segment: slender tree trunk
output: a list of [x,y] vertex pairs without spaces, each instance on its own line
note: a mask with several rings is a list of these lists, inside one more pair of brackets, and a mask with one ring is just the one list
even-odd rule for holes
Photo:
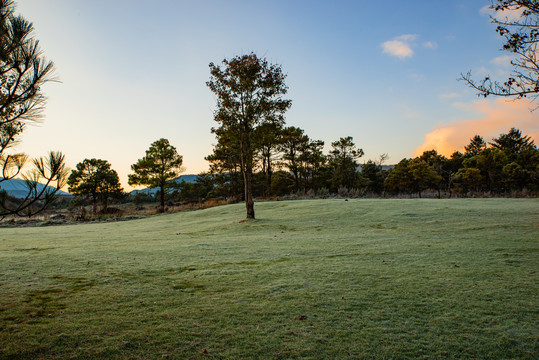
[[246,164],[246,168],[244,172],[245,193],[246,215],[246,219],[255,219],[254,204],[252,193],[252,168],[250,164]]
[[164,185],[161,185],[160,188],[160,211],[162,214],[165,210],[165,202]]
[[300,190],[299,189],[299,181],[298,170],[296,165],[294,165],[292,169],[294,177],[296,191]]
[[268,190],[267,192],[268,196],[271,196],[271,189],[272,171],[271,165],[268,158],[267,176],[267,182]]
[[254,202],[252,192],[252,178],[253,158],[252,149],[249,131],[246,129],[240,144],[240,151],[241,165],[244,182],[246,213],[246,219],[255,219]]

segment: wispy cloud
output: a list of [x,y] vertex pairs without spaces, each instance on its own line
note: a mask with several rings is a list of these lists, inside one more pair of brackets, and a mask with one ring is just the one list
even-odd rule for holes
[[415,41],[418,37],[418,35],[416,34],[403,34],[405,35],[401,35],[395,38],[395,40],[403,41],[406,42],[410,42]]
[[413,156],[417,156],[427,150],[435,149],[440,153],[446,156],[450,156],[456,150],[463,151],[464,146],[469,144],[470,139],[474,136],[478,134],[488,141],[502,133],[507,132],[511,127],[515,127],[521,130],[524,134],[529,135],[537,142],[539,139],[539,124],[536,113],[530,111],[530,103],[526,101],[508,101],[504,99],[498,99],[494,100],[479,100],[469,104],[458,103],[454,105],[460,108],[477,112],[480,116],[471,120],[454,121],[448,124],[438,126],[426,135],[424,143],[415,150]]
[[425,48],[432,49],[436,49],[438,46],[439,45],[435,42],[431,41],[426,41],[428,42],[424,42],[423,45]]
[[514,58],[513,56],[509,55],[501,55],[503,56],[499,56],[491,60],[491,63],[500,66],[507,67],[511,66],[511,60],[515,59]]
[[417,82],[421,82],[422,81],[426,78],[424,74],[418,73],[412,73],[408,76],[410,76],[410,78]]
[[412,43],[416,40],[418,36],[414,34],[404,34],[393,39],[385,42],[381,44],[382,50],[383,48],[383,53],[396,57],[400,59],[404,59],[412,57],[414,53],[412,49]]

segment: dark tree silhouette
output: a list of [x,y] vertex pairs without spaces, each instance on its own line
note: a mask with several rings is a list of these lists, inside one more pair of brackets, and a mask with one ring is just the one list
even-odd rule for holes
[[522,136],[521,131],[515,128],[511,128],[507,134],[502,134],[497,138],[493,139],[492,146],[503,151],[512,158],[514,158],[523,150],[530,148],[536,149],[534,141],[528,136]]
[[491,17],[493,23],[497,25],[496,31],[504,38],[504,44],[502,50],[510,52],[517,57],[512,61],[513,71],[510,77],[504,82],[492,80],[489,76],[480,81],[473,80],[470,71],[465,75],[461,74],[461,78],[472,88],[478,91],[478,95],[486,97],[490,95],[507,97],[520,98],[530,96],[533,102],[539,100],[539,50],[538,46],[539,40],[539,2],[535,0],[496,0],[492,2],[491,9],[495,10],[495,15]]
[[465,156],[470,157],[477,155],[484,149],[485,149],[487,145],[483,139],[480,135],[476,135],[471,139],[470,140],[470,144],[466,146],[465,147]]
[[29,158],[23,154],[16,154],[10,153],[10,149],[17,143],[21,134],[27,125],[40,121],[46,100],[41,90],[43,85],[53,79],[54,64],[43,57],[39,45],[39,41],[33,37],[33,24],[22,17],[14,14],[15,6],[14,2],[9,0],[0,0],[0,172],[0,184],[21,175],[26,183],[28,190],[26,197],[15,202],[7,202],[7,192],[0,190],[0,218],[10,215],[24,215],[31,216],[43,210],[55,200],[55,193],[64,186],[68,172],[64,163],[64,156],[58,152],[50,152],[48,157],[33,160],[33,170],[23,174],[22,170]]

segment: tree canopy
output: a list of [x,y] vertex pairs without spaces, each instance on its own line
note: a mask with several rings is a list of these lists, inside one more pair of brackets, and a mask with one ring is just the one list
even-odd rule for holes
[[[284,113],[291,107],[291,100],[283,98],[288,89],[284,81],[286,77],[279,65],[271,64],[265,59],[259,58],[256,54],[252,53],[247,55],[237,56],[231,59],[224,59],[221,66],[211,63],[209,64],[211,77],[207,85],[217,98],[217,107],[214,113],[214,119],[220,126],[212,131],[219,137],[223,136],[239,146],[226,148],[227,151],[237,151],[244,183],[244,190],[247,218],[255,218],[253,195],[253,170],[257,146],[256,139],[257,129],[266,124],[273,124],[279,126],[284,125]],[[225,146],[230,142],[220,142]]]
[[146,151],[146,155],[131,166],[134,174],[128,174],[128,181],[129,185],[145,185],[151,187],[160,187],[160,211],[165,212],[165,196],[169,181],[179,176],[182,171],[183,156],[179,155],[176,148],[169,143],[169,140],[162,138],[151,144],[150,148]]
[[86,159],[76,165],[76,170],[72,171],[67,181],[69,186],[68,190],[75,195],[90,198],[93,206],[93,210],[94,216],[97,212],[97,204],[99,200],[102,204],[105,211],[110,198],[120,196],[123,191],[119,179],[117,172],[111,168],[111,164],[108,161],[94,158],[92,159]]

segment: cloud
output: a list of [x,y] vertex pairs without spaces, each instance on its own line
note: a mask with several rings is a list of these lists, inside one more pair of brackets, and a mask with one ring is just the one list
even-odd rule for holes
[[503,55],[495,58],[490,61],[493,64],[500,66],[507,67],[511,66],[511,60],[515,59],[514,58],[514,56],[508,55]]
[[414,34],[404,34],[393,39],[385,42],[380,45],[384,51],[382,52],[401,59],[405,59],[413,56],[414,52],[412,49],[413,42],[417,39],[418,36]]
[[436,42],[428,41],[426,42],[424,42],[423,45],[425,48],[432,49],[436,49],[438,46]]
[[413,156],[417,156],[423,153],[423,151],[434,149],[445,156],[449,156],[456,150],[463,151],[464,146],[468,145],[471,138],[476,135],[480,135],[488,142],[502,133],[506,133],[511,127],[519,128],[524,134],[528,135],[537,142],[539,141],[539,113],[530,111],[530,103],[524,100],[518,101],[510,101],[500,98],[495,100],[479,100],[469,104],[458,103],[454,105],[459,108],[478,113],[480,116],[471,120],[454,121],[448,124],[438,126],[425,135],[425,142],[414,151]]
[[406,42],[410,42],[415,41],[418,37],[418,35],[416,34],[403,34],[405,35],[401,35],[393,39],[396,40]]
[[[396,37],[391,40],[385,42],[381,44],[384,53],[401,59],[405,59],[414,56],[414,51],[412,48],[416,46],[416,40],[420,37],[416,34],[405,34]],[[424,48],[432,49],[436,49],[438,45],[436,42],[431,41],[427,41],[422,44]]]
[[486,16],[490,16],[499,21],[514,21],[519,20],[522,16],[524,12],[524,8],[518,8],[515,6],[511,7],[507,10],[501,11],[495,11],[490,4],[482,7],[479,11],[480,15]]

